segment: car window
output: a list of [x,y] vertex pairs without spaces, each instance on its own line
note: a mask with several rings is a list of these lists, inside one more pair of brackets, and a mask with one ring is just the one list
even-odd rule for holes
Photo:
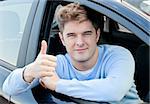
[[16,0],[18,1],[12,0],[7,0],[5,1],[1,1],[0,4],[0,59],[9,63],[16,66],[17,62],[17,59],[19,52],[21,42],[25,27],[26,22],[30,11],[33,0],[20,0],[22,1]]
[[118,28],[119,26],[118,31],[122,32],[131,33],[132,33],[132,32],[120,24],[118,22]]
[[148,0],[123,0],[126,2],[138,9],[144,13],[150,16],[150,1]]

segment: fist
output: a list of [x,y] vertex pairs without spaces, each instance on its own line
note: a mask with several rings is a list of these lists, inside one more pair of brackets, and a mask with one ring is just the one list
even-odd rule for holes
[[40,84],[44,87],[54,91],[56,88],[57,83],[60,78],[58,76],[56,72],[53,72],[51,76],[47,77],[44,77],[40,79]]
[[52,76],[54,71],[55,71],[55,68],[57,64],[56,63],[56,58],[55,56],[46,54],[47,48],[47,44],[45,40],[43,40],[41,44],[41,48],[40,52],[35,61],[27,66],[26,65],[26,70],[24,72],[24,78],[26,82],[33,82],[31,81],[35,78],[39,78],[48,76]]

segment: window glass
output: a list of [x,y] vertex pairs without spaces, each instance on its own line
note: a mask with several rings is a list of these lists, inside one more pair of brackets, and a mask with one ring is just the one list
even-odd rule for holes
[[150,0],[123,0],[126,2],[130,4],[136,8],[140,10],[144,13],[148,15],[149,17],[150,15]]
[[122,32],[128,33],[132,33],[132,32],[117,22],[115,21],[113,21],[109,18],[105,16],[104,17],[104,26],[103,31],[105,32],[109,32],[111,28],[112,30],[115,29],[116,30],[117,28],[117,31]]
[[132,32],[128,30],[128,29],[123,26],[119,24],[118,25],[119,28],[118,31],[128,33],[132,33]]
[[31,0],[24,0],[26,1],[20,0],[8,0],[6,1],[0,1],[0,59],[5,61],[16,66],[21,42],[27,20],[31,7],[33,1]]

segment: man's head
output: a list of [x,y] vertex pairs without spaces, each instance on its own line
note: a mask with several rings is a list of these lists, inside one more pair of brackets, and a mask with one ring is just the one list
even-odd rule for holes
[[68,53],[71,57],[73,64],[78,67],[78,65],[76,64],[92,61],[95,63],[96,59],[97,61],[98,52],[97,47],[97,43],[99,39],[100,33],[99,23],[98,18],[93,18],[95,14],[91,14],[94,12],[89,12],[88,8],[87,8],[76,3],[72,3],[65,6],[61,7],[58,11],[56,15],[56,20],[57,20],[60,31],[59,35],[62,42],[64,46],[65,46]]
[[99,22],[101,22],[103,18],[99,17],[99,20],[96,15],[97,14],[93,14],[93,11],[90,9],[77,3],[71,3],[65,6],[61,7],[60,8],[57,12],[56,14],[56,18],[60,32],[63,32],[64,27],[65,23],[69,22],[70,21],[74,21],[72,20],[82,22],[88,20],[90,20],[91,21],[93,25],[96,30],[99,28],[101,28],[101,23]]

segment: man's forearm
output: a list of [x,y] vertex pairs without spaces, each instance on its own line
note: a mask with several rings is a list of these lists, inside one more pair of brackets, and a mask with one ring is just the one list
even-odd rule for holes
[[[72,97],[86,99],[84,100],[99,101],[118,101],[122,99],[126,92],[126,90],[121,86],[123,85],[118,85],[120,84],[116,81],[114,81],[110,79],[96,79],[85,81],[79,81],[75,79],[71,80],[64,80],[63,79],[59,80],[59,81],[56,86],[57,86],[56,88],[56,92],[64,94]],[[130,86],[129,86],[125,89],[129,89]],[[114,83],[113,85],[111,84]],[[121,90],[121,94],[120,92]],[[110,83],[111,82],[113,83]]]
[[19,68],[21,69],[16,69],[11,73],[10,74],[4,82],[3,85],[3,91],[10,95],[16,95],[16,94],[21,92],[21,91],[25,89],[30,85],[24,81],[22,77],[22,73],[24,69],[25,68]]

